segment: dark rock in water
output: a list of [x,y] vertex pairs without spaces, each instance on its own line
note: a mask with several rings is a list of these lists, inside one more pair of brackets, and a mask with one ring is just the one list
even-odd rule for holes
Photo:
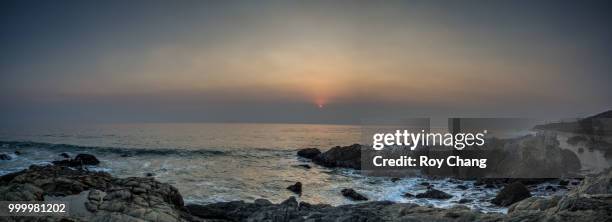
[[[460,205],[445,209],[408,203],[395,203],[388,201],[377,201],[337,206],[318,204],[298,203],[294,196],[276,205],[265,199],[258,199],[251,203],[242,201],[222,202],[205,205],[189,205],[185,206],[181,194],[173,186],[155,181],[153,178],[133,177],[127,178],[116,178],[107,173],[78,170],[64,166],[49,165],[45,166],[32,166],[27,170],[0,176],[0,201],[41,201],[49,196],[85,195],[81,199],[70,196],[71,201],[85,207],[84,212],[63,217],[42,218],[46,221],[202,221],[318,221],[326,222],[337,221],[442,221],[558,221],[562,222],[577,221],[610,221],[612,205],[612,169],[594,177],[588,177],[577,187],[562,197],[545,198],[537,197],[528,198],[513,204],[508,209],[508,214],[490,213],[481,213]],[[463,198],[459,203],[471,200]]]
[[311,169],[311,166],[307,164],[300,164],[296,166],[301,167],[307,169]]
[[450,178],[446,181],[450,183],[457,184],[462,183],[462,182],[456,179]]
[[133,155],[129,154],[121,154],[120,157],[130,157]]
[[74,159],[74,160],[79,162],[84,165],[96,165],[100,163],[98,159],[93,155],[87,154],[78,154]]
[[455,187],[458,189],[465,190],[469,189],[468,188],[468,187],[464,185],[459,185]]
[[414,195],[410,193],[404,193],[402,196],[406,198],[410,198],[414,197]]
[[552,186],[549,185],[545,187],[545,191],[546,190],[556,191],[556,188]]
[[149,173],[151,172],[145,174],[146,177],[152,177],[156,175],[153,173]]
[[304,148],[306,149],[302,149],[297,152],[297,155],[305,158],[312,159],[321,154],[321,151],[316,148]]
[[471,199],[463,198],[459,200],[458,203],[463,204],[472,202],[472,200]]
[[487,184],[483,187],[486,188],[495,188],[495,185],[491,184]]
[[16,155],[20,155],[23,154],[19,151],[14,151],[14,154]]
[[430,189],[423,193],[421,193],[416,195],[416,198],[420,198],[437,199],[449,199],[453,197],[453,196],[442,191],[434,189]]
[[94,156],[89,154],[78,154],[74,159],[57,161],[53,161],[52,163],[56,165],[74,167],[86,165],[96,165],[100,163],[98,159]]
[[563,185],[559,185],[558,188],[561,189],[568,189],[567,186]]
[[2,153],[1,155],[0,153],[0,160],[11,160],[12,158],[10,155]]
[[363,201],[368,200],[368,198],[361,194],[350,188],[346,188],[346,189],[341,190],[342,195],[351,199],[355,201]]
[[396,182],[402,179],[395,177],[390,179],[392,180],[391,181],[395,183]]
[[70,158],[70,155],[64,152],[64,153],[59,154],[59,156],[60,156],[64,158]]
[[[413,221],[417,222],[434,221],[448,222],[453,221],[585,221],[609,221],[610,199],[608,193],[599,194],[599,192],[608,192],[605,187],[609,186],[610,180],[609,176],[589,181],[590,186],[582,186],[576,191],[576,195],[571,194],[562,198],[543,198],[535,197],[529,198],[512,205],[508,210],[508,214],[490,213],[480,213],[460,205],[445,209],[436,208],[409,203],[395,203],[388,201],[376,201],[357,204],[334,206],[319,204],[310,204],[302,202],[298,204],[294,197],[279,204],[273,204],[263,200],[258,200],[253,203],[238,201],[211,204],[202,206],[198,205],[189,205],[185,207],[191,215],[200,220],[225,221],[319,221],[323,222],[340,221]],[[470,199],[462,198],[459,203],[468,203]],[[583,193],[595,194],[595,196],[579,195]]]
[[352,145],[343,147],[337,146],[325,152],[320,154],[313,158],[313,162],[323,166],[330,167],[338,167],[351,168],[359,170],[361,169],[361,145],[357,144]]
[[426,187],[430,185],[430,183],[426,182],[421,182],[420,185],[425,186],[426,186]]
[[491,202],[494,204],[501,206],[508,206],[514,203],[532,196],[529,191],[522,183],[518,182],[513,183],[506,186],[501,190],[499,192],[496,196]]
[[296,182],[295,184],[287,187],[286,189],[287,189],[297,194],[300,194],[301,196],[302,190],[302,186],[301,182]]
[[559,185],[565,186],[569,185],[569,181],[567,180],[560,180],[559,183]]

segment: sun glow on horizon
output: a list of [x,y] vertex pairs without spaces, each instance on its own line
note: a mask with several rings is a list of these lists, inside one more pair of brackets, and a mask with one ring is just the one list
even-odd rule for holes
[[324,100],[322,99],[316,99],[314,102],[317,108],[320,109],[324,108],[325,104],[326,104]]

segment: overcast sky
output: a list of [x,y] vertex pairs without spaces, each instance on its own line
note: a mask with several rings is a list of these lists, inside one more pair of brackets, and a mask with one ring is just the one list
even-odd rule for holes
[[612,108],[612,3],[608,1],[353,1],[99,1],[0,1],[0,103],[0,124],[71,122],[269,122],[356,123],[365,118],[454,116],[467,117],[512,117],[553,118],[580,117]]

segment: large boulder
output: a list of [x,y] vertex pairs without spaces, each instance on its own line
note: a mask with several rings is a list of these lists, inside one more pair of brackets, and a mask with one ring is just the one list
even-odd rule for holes
[[320,154],[313,158],[314,162],[320,165],[328,167],[340,167],[357,169],[361,169],[361,145],[357,144],[352,145],[343,147],[337,146],[325,152]]
[[583,194],[591,195],[612,194],[612,168],[610,168],[605,171],[594,177],[588,177],[584,179],[581,183],[571,194],[574,195],[585,195]]
[[293,185],[291,185],[286,188],[287,189],[297,194],[300,194],[301,196],[302,190],[302,184],[301,182],[297,182]]
[[0,177],[0,201],[41,201],[45,200],[64,201],[69,201],[75,209],[82,209],[82,211],[74,210],[68,218],[52,218],[47,221],[60,221],[64,219],[71,221],[186,221],[190,216],[183,211],[184,204],[183,199],[177,189],[170,185],[156,181],[152,178],[133,177],[129,178],[115,178],[107,173],[79,170],[63,166],[50,165],[46,166],[32,166],[26,170]]
[[357,201],[363,201],[368,200],[368,198],[354,190],[355,189],[347,188],[341,190],[342,195],[352,200]]
[[509,206],[512,204],[527,198],[531,197],[530,191],[520,182],[515,182],[506,186],[501,190],[499,192],[496,196],[491,202],[494,204],[501,206]]
[[10,160],[13,158],[9,155],[4,153],[0,153],[0,160]]
[[306,149],[302,149],[297,152],[297,155],[305,158],[312,159],[321,154],[321,151],[316,148],[304,148]]
[[556,207],[558,203],[560,198],[557,196],[555,196],[551,198],[537,197],[530,197],[521,201],[515,203],[508,207],[508,213],[511,213],[517,211],[542,211]]
[[78,154],[74,159],[55,161],[51,162],[56,165],[63,166],[76,167],[86,165],[97,165],[101,162],[93,155],[89,154]]
[[612,217],[612,192],[612,172],[610,169],[598,175],[591,177],[587,177],[578,187],[561,197],[544,198],[540,197],[532,197],[516,203],[509,207],[507,218],[511,220],[548,221],[609,221]]
[[417,194],[415,197],[418,198],[439,199],[449,199],[453,197],[453,196],[442,191],[434,189],[428,189],[426,192]]

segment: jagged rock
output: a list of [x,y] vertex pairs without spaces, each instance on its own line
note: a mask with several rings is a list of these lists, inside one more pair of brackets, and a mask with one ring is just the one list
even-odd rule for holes
[[79,154],[73,159],[78,162],[79,162],[84,165],[96,165],[100,163],[100,162],[94,155],[86,154]]
[[297,182],[293,185],[291,185],[286,188],[287,189],[297,194],[300,194],[301,196],[302,190],[302,186],[301,182]]
[[61,157],[66,158],[70,158],[70,155],[67,153],[64,152],[58,155]]
[[494,204],[501,206],[508,206],[521,200],[522,200],[532,196],[529,191],[522,183],[518,182],[513,183],[508,185],[503,188],[496,196],[491,202]]
[[56,161],[51,162],[56,165],[74,167],[86,165],[97,165],[100,163],[98,159],[94,156],[89,154],[79,154],[73,159],[66,160]]
[[420,198],[437,199],[449,199],[453,197],[453,196],[442,191],[434,189],[428,189],[426,192],[422,193],[416,195],[416,198]]
[[[562,222],[577,221],[610,221],[612,205],[612,169],[599,175],[585,179],[580,185],[563,197],[555,197],[549,198],[533,197],[514,203],[509,207],[507,215],[495,213],[480,213],[461,205],[456,205],[446,209],[437,208],[409,203],[395,203],[388,201],[377,201],[337,206],[299,202],[293,197],[277,204],[264,199],[258,199],[251,203],[239,201],[217,203],[206,205],[184,205],[182,197],[176,188],[164,183],[157,182],[152,178],[133,177],[129,178],[115,178],[106,173],[99,173],[73,169],[68,167],[50,165],[48,166],[32,166],[27,170],[0,176],[0,201],[40,201],[52,196],[56,198],[72,198],[76,196],[83,197],[78,204],[83,204],[86,212],[65,218],[54,217],[44,218],[43,221],[320,221],[324,222],[339,221],[558,221]],[[514,191],[516,182],[506,186],[503,190]],[[30,221],[18,217],[17,221]],[[459,204],[470,199],[460,199]],[[34,221],[38,221],[37,217],[32,217]]]
[[253,202],[257,205],[262,205],[262,206],[266,205],[270,205],[273,203],[266,199],[257,199]]
[[468,187],[464,185],[457,185],[456,187],[457,189],[466,190],[468,189]]
[[551,198],[535,197],[530,197],[528,198],[513,204],[508,208],[508,212],[511,213],[517,211],[526,211],[524,210],[534,211],[532,210],[541,211],[546,210],[556,206],[560,198],[560,197],[556,196]]
[[473,201],[471,199],[463,198],[459,200],[458,203],[462,204],[467,203],[469,203]]
[[596,176],[586,178],[578,187],[562,197],[543,198],[539,197],[532,197],[516,203],[509,207],[507,217],[512,219],[523,218],[523,220],[540,221],[609,221],[612,216],[610,209],[612,209],[612,196],[610,191],[612,190],[612,170],[609,169]]
[[11,156],[7,154],[1,153],[0,156],[0,160],[11,160],[12,158]]
[[22,153],[19,151],[17,150],[13,152],[15,153],[13,154],[17,155],[21,155]]
[[318,155],[313,158],[313,162],[323,166],[330,167],[340,167],[357,169],[361,169],[361,145],[357,144],[352,145],[343,147],[337,146],[325,152]]
[[297,155],[305,158],[312,159],[321,154],[321,151],[316,148],[304,148],[306,149],[302,149],[297,152]]
[[341,221],[453,221],[498,221],[503,218],[503,214],[483,214],[475,212],[466,207],[459,206],[446,209],[419,206],[419,205],[407,203],[395,203],[388,201],[377,201],[357,204],[343,205],[335,207],[329,205],[319,204],[297,203],[293,197],[279,204],[274,204],[260,205],[256,203],[246,203],[242,201],[238,201],[205,205],[189,205],[186,207],[190,213],[200,218],[205,219],[237,221],[320,221],[324,222]]
[[307,164],[298,164],[300,165],[296,165],[296,167],[300,167],[306,169],[311,169],[311,166]]
[[30,184],[8,184],[10,185],[0,187],[0,201],[43,201],[43,190],[38,187],[34,186]]
[[[62,219],[81,221],[178,221],[190,217],[183,209],[184,205],[182,197],[177,189],[167,184],[158,182],[151,178],[115,178],[106,173],[77,170],[62,166],[50,165],[46,166],[32,166],[26,170],[0,177],[0,200],[23,201],[41,201],[48,197],[60,198],[73,198],[73,204],[82,204],[86,212]],[[84,195],[82,200],[74,197]],[[50,221],[58,221],[63,218],[58,218]]]
[[351,199],[355,201],[363,201],[368,200],[368,198],[361,194],[350,188],[346,188],[341,190],[342,195]]
[[612,168],[608,168],[607,170],[601,173],[595,177],[588,177],[583,180],[580,184],[572,193],[573,194],[579,193],[582,194],[588,194],[592,195],[599,194],[612,194]]

